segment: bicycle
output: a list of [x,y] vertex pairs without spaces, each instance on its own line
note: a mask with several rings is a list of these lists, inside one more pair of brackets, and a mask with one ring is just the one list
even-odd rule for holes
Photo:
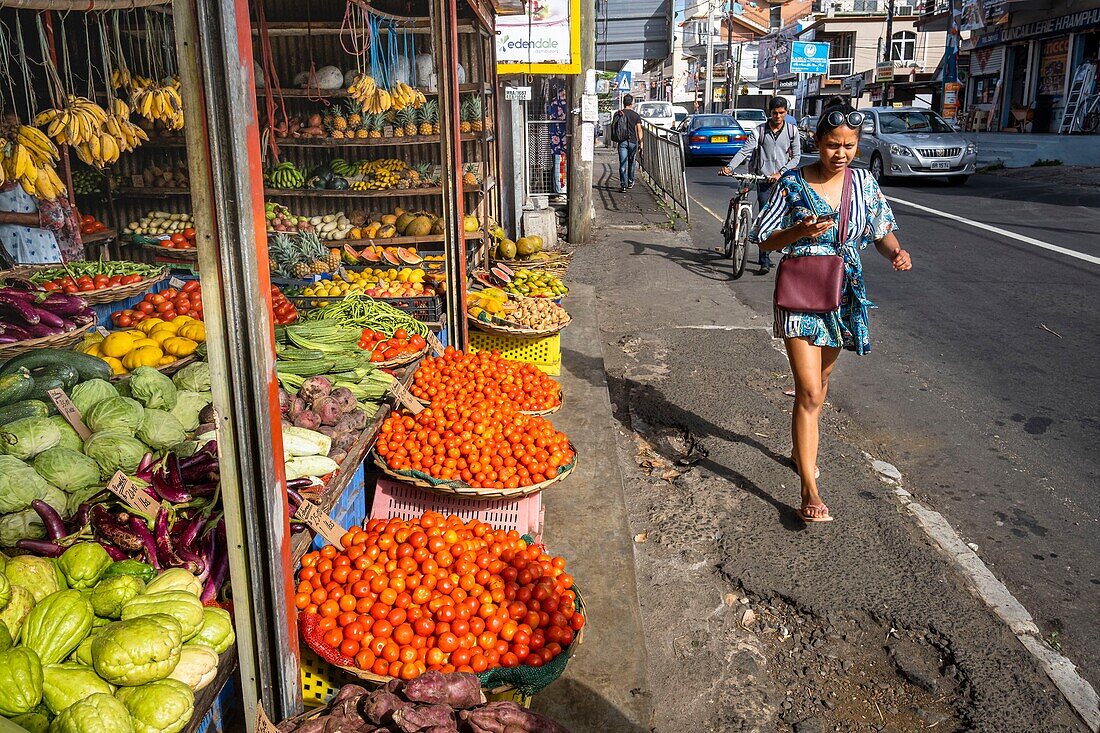
[[767,176],[752,174],[743,174],[731,173],[727,176],[737,179],[741,182],[735,195],[731,197],[725,221],[721,232],[724,238],[723,256],[733,259],[733,278],[738,279],[743,275],[747,257],[747,241],[753,220],[752,202],[747,196],[753,189],[752,183],[761,183],[769,180]]

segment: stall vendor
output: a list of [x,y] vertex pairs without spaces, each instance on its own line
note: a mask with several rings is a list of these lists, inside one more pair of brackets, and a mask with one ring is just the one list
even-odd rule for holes
[[0,242],[7,257],[15,264],[34,264],[53,263],[83,259],[84,249],[75,215],[67,199],[60,197],[55,201],[38,200],[26,193],[18,182],[0,185]]

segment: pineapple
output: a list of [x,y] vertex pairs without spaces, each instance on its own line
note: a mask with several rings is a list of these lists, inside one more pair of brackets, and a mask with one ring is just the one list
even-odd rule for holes
[[294,273],[298,260],[297,251],[290,239],[285,233],[277,233],[269,239],[268,252],[270,265],[272,272],[279,273],[289,276]]
[[407,136],[416,136],[419,128],[417,119],[418,117],[417,112],[413,109],[404,110],[404,134]]
[[370,116],[369,128],[369,137],[374,139],[383,138],[382,129],[385,118],[385,113],[378,113]]
[[470,120],[471,99],[467,98],[462,101],[460,105],[460,133],[466,134],[472,132],[472,124]]
[[469,103],[469,119],[472,132],[479,133],[485,129],[485,121],[483,113],[482,95],[478,94],[471,96]]
[[394,125],[393,134],[394,137],[405,137],[405,123],[407,119],[409,111],[406,109],[394,112],[392,121]]
[[349,129],[358,130],[362,124],[362,107],[357,101],[353,100],[347,104],[348,113],[346,122]]
[[347,130],[349,126],[347,117],[345,116],[343,107],[340,105],[334,105],[333,128],[337,131],[343,132]]
[[[330,254],[315,232],[304,232],[297,236],[297,243],[300,254],[301,264],[295,266],[295,274],[300,277],[304,277],[310,274],[320,274],[327,271]],[[300,271],[304,271],[304,275],[298,275]]]
[[437,125],[438,102],[434,100],[428,100],[422,107],[419,112],[419,116],[420,122],[418,130],[419,135],[424,136],[429,136],[436,133]]
[[330,272],[334,272],[339,269],[342,262],[342,251],[338,248],[330,248],[326,259],[327,271]]
[[464,187],[474,187],[478,186],[480,182],[477,173],[477,168],[476,164],[466,164],[464,167],[464,172],[462,180]]
[[331,109],[327,109],[324,113],[322,117],[322,125],[327,128],[333,126],[334,122],[334,116]]
[[424,163],[417,163],[410,168],[408,172],[408,176],[411,186],[416,187],[420,186],[427,176],[428,168],[428,164]]

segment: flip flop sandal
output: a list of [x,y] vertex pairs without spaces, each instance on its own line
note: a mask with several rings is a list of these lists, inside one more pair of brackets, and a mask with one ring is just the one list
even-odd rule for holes
[[[823,516],[812,516],[805,514],[801,508],[796,511],[798,516],[803,522],[808,523],[830,522],[835,520],[829,513]],[[828,507],[821,503],[820,507],[825,508],[828,512]]]

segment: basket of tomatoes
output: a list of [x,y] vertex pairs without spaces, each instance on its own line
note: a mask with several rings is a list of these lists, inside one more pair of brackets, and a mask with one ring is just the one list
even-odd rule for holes
[[358,343],[359,348],[370,352],[370,360],[373,365],[379,367],[394,367],[403,366],[423,357],[427,352],[429,347],[424,337],[416,333],[410,333],[404,328],[396,328],[392,336],[388,336],[383,332],[367,328],[363,331]]
[[187,315],[197,320],[203,320],[203,309],[201,297],[201,286],[198,280],[187,281],[181,288],[170,287],[156,293],[149,293],[139,302],[130,307],[112,313],[110,318],[116,328],[129,328],[150,317],[156,317],[170,322],[180,315]]
[[448,347],[443,355],[426,358],[420,363],[410,386],[411,393],[426,406],[439,399],[446,401],[466,401],[471,395],[478,394],[491,400],[509,402],[526,415],[547,415],[558,411],[563,405],[562,386],[532,363],[507,359],[496,351],[465,352]]
[[428,671],[477,673],[486,689],[513,687],[532,695],[560,676],[580,640],[587,620],[583,604],[563,557],[555,557],[514,530],[497,529],[487,523],[429,512],[410,520],[374,518],[344,534],[340,548],[331,545],[303,556],[294,596],[300,633],[307,646],[329,662],[361,678],[376,682],[413,679]]
[[112,236],[113,232],[102,222],[91,215],[81,215],[79,226],[83,241],[87,243]]
[[80,295],[91,305],[100,305],[125,300],[148,290],[168,276],[166,268],[125,261],[87,261],[68,263],[62,267],[54,266],[36,269],[30,276],[31,280],[49,292],[60,292]]
[[147,249],[158,252],[173,259],[188,260],[197,260],[196,239],[196,230],[192,227],[187,227],[181,232],[155,237],[134,237],[134,241]]

